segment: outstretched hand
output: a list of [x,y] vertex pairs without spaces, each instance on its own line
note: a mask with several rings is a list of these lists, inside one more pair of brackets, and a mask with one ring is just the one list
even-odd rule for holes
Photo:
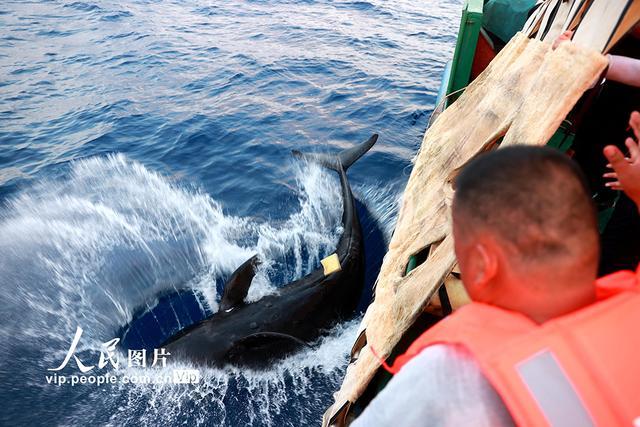
[[606,165],[614,171],[603,174],[604,178],[612,179],[604,185],[614,190],[623,190],[631,200],[633,200],[640,210],[640,147],[637,141],[640,141],[640,112],[634,111],[631,115],[629,124],[634,133],[636,140],[628,137],[625,143],[629,151],[629,157],[625,157],[621,151],[615,146],[611,145],[604,147],[604,154],[610,163]]

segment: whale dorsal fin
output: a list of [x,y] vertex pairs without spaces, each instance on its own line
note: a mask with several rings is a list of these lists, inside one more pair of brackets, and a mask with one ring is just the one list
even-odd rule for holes
[[235,270],[225,286],[220,308],[223,310],[227,310],[236,306],[242,303],[247,294],[255,275],[256,269],[260,264],[260,261],[258,255],[254,255]]

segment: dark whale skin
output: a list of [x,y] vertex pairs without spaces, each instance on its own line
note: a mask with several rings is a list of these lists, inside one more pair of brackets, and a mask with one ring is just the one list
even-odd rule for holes
[[[170,338],[163,346],[171,355],[170,359],[190,362],[197,365],[222,366],[227,364],[257,366],[267,366],[275,360],[281,358],[318,338],[322,331],[353,314],[364,286],[364,249],[362,232],[353,195],[347,178],[345,169],[370,148],[377,138],[375,134],[358,153],[348,153],[351,157],[341,161],[323,161],[319,155],[320,162],[339,173],[343,205],[342,223],[343,231],[335,252],[340,260],[341,270],[325,276],[322,267],[303,277],[286,285],[275,293],[252,303],[240,303],[229,309],[220,311]],[[240,268],[257,264],[248,262]],[[240,272],[239,276],[245,276],[246,272]]]

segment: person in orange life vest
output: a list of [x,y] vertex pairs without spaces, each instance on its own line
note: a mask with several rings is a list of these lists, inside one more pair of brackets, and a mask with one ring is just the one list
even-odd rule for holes
[[[549,148],[519,146],[503,148],[480,156],[466,166],[457,179],[452,211],[455,250],[465,287],[474,302],[460,309],[424,333],[394,364],[395,376],[354,422],[354,426],[417,426],[590,425],[640,425],[640,365],[636,362],[640,349],[640,334],[636,332],[640,319],[640,294],[637,290],[638,273],[620,272],[596,281],[599,247],[595,209],[580,170],[567,156]],[[628,142],[631,156],[627,159],[614,146],[605,147],[605,154],[612,164],[612,188],[624,190],[640,207],[640,150],[635,142]],[[630,124],[640,137],[640,117],[635,112]]]

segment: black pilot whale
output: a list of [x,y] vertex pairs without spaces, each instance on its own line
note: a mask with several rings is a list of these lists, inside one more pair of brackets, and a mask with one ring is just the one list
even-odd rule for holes
[[375,134],[365,142],[332,156],[327,154],[304,154],[294,150],[294,155],[320,164],[339,173],[343,202],[342,226],[343,231],[334,254],[323,260],[323,268],[319,268],[304,277],[286,285],[275,293],[252,303],[243,302],[260,261],[255,255],[239,267],[232,275],[225,288],[219,311],[206,319],[182,331],[168,340],[163,346],[171,355],[171,360],[183,360],[198,364],[220,366],[227,364],[261,366],[296,350],[317,338],[321,332],[339,319],[344,318],[354,311],[364,285],[364,248],[361,228],[352,192],[345,171],[375,144],[379,135]]

